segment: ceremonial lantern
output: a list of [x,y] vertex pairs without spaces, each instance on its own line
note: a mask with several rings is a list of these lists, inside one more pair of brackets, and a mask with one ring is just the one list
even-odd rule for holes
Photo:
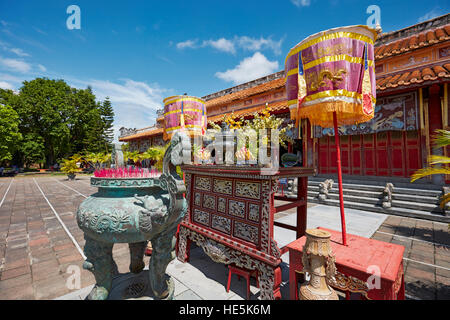
[[338,125],[353,124],[365,122],[373,118],[376,99],[376,82],[374,70],[374,42],[377,35],[376,31],[366,26],[351,26],[331,29],[310,36],[291,49],[285,61],[287,99],[292,119],[296,119],[296,127],[302,118],[308,118],[312,125],[319,125],[323,127],[334,127],[337,151],[338,173],[338,180],[340,195],[342,229],[344,245],[346,243],[340,159]]
[[183,130],[190,136],[197,134],[204,134],[207,126],[206,108],[203,100],[196,97],[184,95],[180,95],[178,96],[172,96],[163,100],[164,104],[164,118],[165,124],[163,138],[166,140],[170,139],[176,130]]

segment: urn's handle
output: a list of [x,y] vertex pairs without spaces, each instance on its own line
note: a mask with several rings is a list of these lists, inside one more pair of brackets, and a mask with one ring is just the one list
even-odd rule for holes
[[191,154],[191,145],[189,137],[183,131],[176,131],[172,137],[170,145],[166,151],[163,160],[163,172],[160,178],[161,188],[169,192],[170,197],[169,216],[176,212],[180,212],[183,206],[184,200],[183,194],[187,191],[183,179],[176,173],[176,166],[182,164],[184,159],[189,160],[190,162]]

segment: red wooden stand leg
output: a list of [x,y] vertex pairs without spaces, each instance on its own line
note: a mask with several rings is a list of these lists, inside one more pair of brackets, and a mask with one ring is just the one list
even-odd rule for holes
[[402,275],[402,280],[400,281],[402,281],[401,285],[397,294],[397,300],[405,300],[405,290],[404,275]]
[[[297,239],[301,237],[305,234],[307,223],[307,204],[297,207],[297,228],[296,237]],[[297,186],[297,200],[307,200],[307,196],[308,178],[306,177],[298,177]]]
[[226,290],[228,294],[230,287],[231,281],[231,277],[232,273],[230,267],[229,269],[228,276],[227,286],[227,290]]
[[281,269],[280,267],[276,267],[274,271],[274,281],[273,296],[275,300],[281,300],[282,296],[281,295],[281,289],[280,287],[282,275],[281,273]]
[[298,300],[298,295],[297,291],[298,285],[298,279],[297,274],[294,269],[293,267],[289,268],[289,274],[290,272],[289,278],[290,296],[290,300]]

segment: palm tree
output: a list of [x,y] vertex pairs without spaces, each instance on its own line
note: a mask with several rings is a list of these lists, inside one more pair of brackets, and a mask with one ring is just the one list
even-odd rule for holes
[[128,160],[132,160],[135,165],[140,161],[142,160],[142,157],[139,151],[137,150],[132,152],[128,151],[125,151],[124,153],[124,157],[126,161]]
[[92,153],[87,153],[84,157],[85,161],[89,163],[91,165],[97,170],[101,168],[103,164],[109,162],[111,158],[111,154],[107,154],[99,152],[100,153],[90,152]]
[[149,159],[155,161],[155,166],[158,170],[162,171],[163,160],[165,152],[168,146],[168,144],[165,146],[157,146],[151,147],[141,154],[142,160],[147,159]]
[[[446,175],[450,174],[450,170],[449,166],[450,162],[450,157],[443,156],[439,155],[431,155],[428,159],[428,167],[420,169],[414,173],[411,177],[411,183],[421,178],[435,174],[442,174]],[[433,138],[433,143],[436,148],[445,148],[450,145],[450,130],[436,130],[436,134]],[[445,193],[441,198],[440,205],[443,209],[447,203],[450,202],[450,193]]]

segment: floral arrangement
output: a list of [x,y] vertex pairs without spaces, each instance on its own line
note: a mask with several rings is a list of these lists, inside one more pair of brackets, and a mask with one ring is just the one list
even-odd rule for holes
[[255,158],[251,151],[244,146],[242,148],[235,153],[237,160],[242,161],[246,160],[247,161],[251,160],[255,160]]
[[147,168],[128,167],[130,168],[105,168],[94,171],[94,176],[104,178],[158,178],[162,173],[155,169],[150,170]]
[[194,144],[193,146],[194,156],[203,161],[204,160],[209,160],[211,157],[211,153],[205,148]]
[[[266,102],[266,108],[259,112],[255,112],[253,115],[253,119],[249,120],[234,120],[239,117],[234,115],[234,113],[223,115],[222,122],[226,123],[231,130],[236,129],[252,129],[257,132],[261,129],[275,129],[279,130],[279,142],[282,147],[286,147],[286,142],[292,142],[292,138],[288,135],[288,131],[293,127],[293,124],[289,124],[286,126],[282,126],[285,119],[278,118],[274,115],[270,113],[272,111]],[[220,131],[221,127],[217,124],[210,121],[209,124],[212,128]],[[269,141],[263,141],[265,145]],[[249,148],[247,143],[247,148]]]

